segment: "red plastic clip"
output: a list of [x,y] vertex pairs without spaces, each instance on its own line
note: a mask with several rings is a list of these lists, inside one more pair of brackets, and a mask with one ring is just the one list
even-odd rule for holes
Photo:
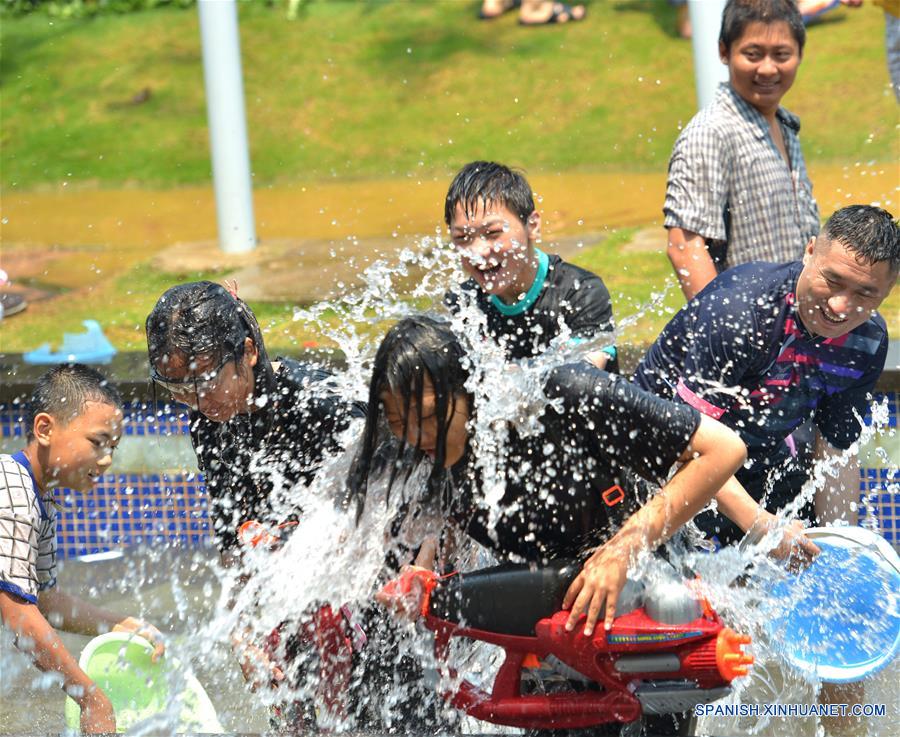
[[603,492],[601,496],[606,505],[610,507],[623,501],[625,494],[622,488],[617,483]]

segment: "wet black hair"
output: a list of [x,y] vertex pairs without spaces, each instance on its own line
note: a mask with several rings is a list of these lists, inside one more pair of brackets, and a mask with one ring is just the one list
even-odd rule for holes
[[122,410],[123,404],[121,396],[114,384],[106,377],[98,371],[82,364],[66,364],[55,367],[44,374],[37,381],[24,415],[27,440],[32,440],[34,436],[33,428],[35,416],[44,412],[65,425],[80,414],[87,402],[92,401],[109,404]]
[[450,225],[457,205],[461,203],[468,217],[475,212],[482,201],[486,204],[502,204],[514,212],[525,226],[535,207],[531,187],[523,175],[499,163],[483,161],[475,161],[468,164],[458,172],[451,184],[446,197],[444,214],[446,225]]
[[359,450],[351,468],[348,482],[350,501],[357,506],[357,519],[361,513],[370,475],[379,471],[377,456],[387,437],[380,395],[387,391],[401,398],[404,416],[402,437],[394,447],[388,493],[401,469],[405,467],[405,479],[425,456],[422,452],[407,446],[406,437],[410,407],[415,399],[418,424],[421,428],[422,399],[426,376],[430,380],[435,392],[435,416],[447,420],[438,424],[434,462],[424,499],[440,498],[445,504],[448,500],[441,495],[446,488],[445,477],[446,440],[454,409],[454,399],[464,393],[472,413],[472,398],[464,387],[469,375],[464,363],[465,352],[458,338],[446,322],[427,315],[415,315],[403,319],[391,328],[382,340],[375,357],[369,388],[369,409]]
[[855,253],[861,263],[873,264],[888,261],[892,272],[900,271],[900,228],[892,214],[882,208],[866,205],[852,205],[836,211],[828,220],[823,229],[823,237],[829,241],[837,241]]
[[728,0],[723,11],[719,42],[728,54],[732,46],[744,33],[749,24],[759,22],[768,25],[778,22],[785,22],[798,45],[801,57],[805,46],[806,32],[802,17],[795,0]]
[[201,281],[177,285],[167,290],[159,299],[147,319],[145,324],[150,365],[163,368],[159,372],[165,376],[164,364],[167,356],[177,352],[191,361],[203,357],[219,363],[227,357],[239,362],[244,354],[246,338],[250,338],[258,352],[258,360],[254,368],[255,396],[262,396],[275,386],[274,372],[266,352],[260,327],[253,313],[245,303],[222,286],[208,281]]

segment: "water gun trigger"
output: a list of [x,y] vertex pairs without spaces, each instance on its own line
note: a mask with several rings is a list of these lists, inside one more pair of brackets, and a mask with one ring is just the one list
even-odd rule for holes
[[418,581],[423,591],[421,610],[422,616],[427,615],[429,611],[431,594],[436,586],[439,579],[438,574],[425,568],[411,566],[406,568],[397,578],[389,581],[380,589],[378,599],[401,600],[407,598],[412,594],[414,582]]

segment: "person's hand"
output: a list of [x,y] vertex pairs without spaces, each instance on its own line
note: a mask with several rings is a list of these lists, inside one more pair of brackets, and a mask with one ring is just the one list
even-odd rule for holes
[[615,614],[618,597],[626,581],[628,565],[628,556],[612,544],[608,543],[596,551],[588,560],[567,591],[563,603],[563,609],[570,609],[570,615],[566,623],[566,631],[573,630],[583,612],[588,613],[583,633],[588,637],[593,633],[595,625],[602,613],[606,630],[611,629]]
[[146,639],[154,648],[151,658],[151,662],[155,662],[165,653],[165,647],[163,635],[155,626],[140,619],[132,617],[128,617],[112,627],[114,632],[134,633]]
[[110,699],[95,685],[91,685],[78,702],[81,708],[80,725],[80,731],[85,734],[112,734],[116,732],[116,724],[114,711]]
[[[776,546],[768,554],[777,560],[786,561],[790,570],[799,570],[808,566],[821,551],[805,534],[805,526],[798,520],[794,520],[783,529],[781,538]],[[751,532],[761,537],[776,527],[779,521],[777,517],[769,512],[765,512],[751,529]]]
[[438,545],[438,539],[434,536],[427,536],[420,547],[417,555],[413,563],[414,566],[433,570],[437,555]]
[[852,7],[859,7],[863,4],[863,0],[841,0],[842,4]]
[[415,565],[407,565],[402,567],[398,579],[390,582],[381,589],[375,596],[376,601],[401,618],[414,622],[421,616],[426,595],[430,592],[425,580],[435,580],[435,574],[428,568]]
[[246,643],[239,644],[239,662],[244,679],[248,682],[251,692],[255,692],[258,688],[267,686],[275,689],[285,678],[284,672],[272,660],[262,648]]

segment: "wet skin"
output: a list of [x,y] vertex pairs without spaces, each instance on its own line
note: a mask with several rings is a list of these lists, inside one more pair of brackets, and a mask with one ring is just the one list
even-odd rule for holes
[[463,271],[474,280],[485,293],[495,295],[508,304],[516,303],[530,288],[537,270],[537,261],[534,250],[535,245],[540,239],[540,214],[534,211],[529,217],[526,225],[504,204],[494,202],[486,203],[482,200],[473,211],[467,214],[462,203],[458,203],[450,223],[450,234],[453,244],[461,254]]
[[246,338],[243,355],[237,360],[231,359],[222,363],[212,356],[204,355],[191,357],[179,352],[168,353],[155,367],[157,374],[167,380],[159,383],[178,401],[201,413],[214,422],[226,422],[237,414],[253,411],[254,376],[253,369],[258,360],[258,352],[251,338]]
[[27,452],[36,480],[42,491],[57,487],[67,488],[80,492],[90,492],[111,464],[113,453],[120,440],[123,416],[119,408],[104,401],[86,401],[79,413],[69,421],[40,412],[34,419],[35,443],[30,443]]
[[[408,444],[419,449],[434,460],[436,451],[439,424],[435,406],[435,395],[432,382],[426,376],[423,390],[422,405],[420,414],[415,398],[411,399],[408,413],[404,413],[403,400],[402,396],[385,391],[381,396],[381,401],[387,422],[393,435],[399,439],[404,439],[404,418],[406,414],[406,430],[405,439]],[[468,438],[467,422],[469,415],[467,397],[458,394],[449,408],[448,416],[443,422],[449,421],[446,439],[446,452],[444,466],[448,468],[456,464],[464,455]]]
[[798,313],[803,324],[810,333],[826,338],[837,338],[849,333],[867,321],[890,293],[897,279],[897,272],[892,271],[888,261],[871,264],[859,262],[855,252],[839,241],[830,241],[824,235],[809,240],[804,257],[804,266],[798,279],[796,293]]

